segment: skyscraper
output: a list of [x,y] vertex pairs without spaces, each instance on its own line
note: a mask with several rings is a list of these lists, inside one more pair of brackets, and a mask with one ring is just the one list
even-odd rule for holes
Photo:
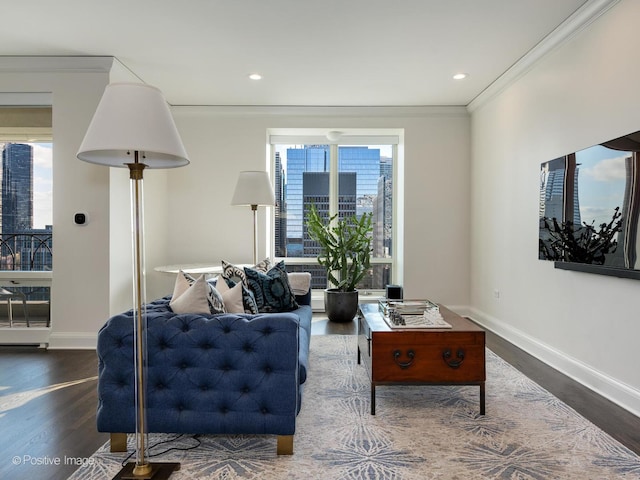
[[[2,201],[1,212],[2,243],[0,263],[0,269],[23,270],[50,270],[52,266],[52,227],[48,226],[43,229],[33,229],[33,147],[27,144],[15,143],[6,143],[2,152],[2,188],[1,197]],[[43,292],[33,295],[30,290],[30,299],[41,299],[48,298],[48,292]]]
[[[283,252],[286,257],[315,258],[319,251],[318,245],[308,237],[306,230],[306,209],[311,203],[315,204],[321,216],[329,216],[329,182],[332,146],[326,145],[302,145],[290,146],[281,144],[276,147],[275,164],[275,178],[276,198],[281,191],[282,196],[281,207],[276,206],[274,240],[276,252]],[[341,146],[337,148],[338,191],[337,195],[338,213],[341,218],[369,213],[373,214],[372,244],[374,257],[392,258],[392,224],[393,160],[391,148],[384,146]],[[391,276],[390,265],[379,261],[360,284],[360,288],[382,288]],[[312,288],[324,288],[326,281],[325,272],[320,268],[315,269],[314,262],[305,264],[299,262],[289,266],[292,270],[299,269],[312,272]]]
[[[325,220],[329,218],[330,214],[329,209],[329,172],[305,172],[303,175],[303,201],[306,206],[303,227],[303,257],[316,257],[320,252],[320,246],[318,242],[310,238],[306,225],[307,217],[307,212],[311,205],[315,205],[320,217]],[[355,215],[356,211],[356,179],[357,177],[355,172],[345,172],[339,174],[339,206],[340,216],[347,217]]]
[[276,152],[275,157],[275,186],[274,191],[275,195],[274,218],[274,235],[275,257],[287,257],[287,251],[286,247],[287,227],[286,192],[286,178],[281,159],[280,152]]
[[[539,208],[540,218],[545,218],[551,219],[556,218],[559,223],[565,221],[571,221],[574,225],[578,226],[582,225],[578,192],[579,164],[576,166],[573,181],[573,189],[568,193],[565,188],[566,186],[565,177],[567,169],[567,161],[565,157],[561,157],[542,164],[540,183],[540,206]],[[566,200],[571,200],[573,204],[572,218],[564,218],[565,204]],[[566,195],[571,195],[571,199],[566,199]]]
[[329,172],[329,146],[306,146],[302,148],[287,148],[286,182],[286,198],[287,220],[286,234],[287,248],[287,257],[303,257],[303,225],[304,221],[303,182],[303,172]]
[[17,143],[7,143],[4,148],[2,155],[2,231],[3,235],[27,231],[31,231],[33,226],[33,148],[29,145]]
[[[309,209],[311,205],[315,205],[321,218],[328,219],[330,214],[329,209],[329,172],[303,172],[303,206],[304,215],[303,230],[303,247],[301,257],[316,257],[321,251],[320,244],[309,236],[306,223]],[[351,172],[339,173],[339,210],[341,216],[353,216],[356,212],[356,172]],[[312,288],[327,288],[326,270],[319,265],[305,267],[312,274]]]
[[380,176],[380,162],[381,158],[379,149],[359,146],[341,146],[338,151],[339,172],[354,172],[357,174],[356,191],[356,214],[359,217],[365,213],[371,213],[373,210],[373,205],[378,192],[378,180]]
[[[308,145],[301,148],[287,148],[286,185],[286,201],[287,221],[286,225],[287,249],[287,256],[294,257],[307,256],[303,246],[304,228],[304,174],[314,172],[329,172],[329,145]],[[340,180],[343,173],[355,173],[355,192],[350,192],[349,195],[355,194],[355,213],[359,216],[363,214],[372,212],[375,199],[378,193],[378,180],[380,176],[380,150],[375,148],[361,147],[348,147],[341,146],[338,151],[339,175]],[[351,210],[347,211],[341,206],[339,212],[341,216],[354,214]],[[339,204],[350,205],[351,199],[344,201],[338,198]],[[340,195],[344,192],[340,186]]]

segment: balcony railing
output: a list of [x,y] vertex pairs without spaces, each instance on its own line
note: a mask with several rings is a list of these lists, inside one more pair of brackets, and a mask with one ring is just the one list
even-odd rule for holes
[[52,232],[42,233],[3,233],[0,237],[0,270],[44,271],[48,271],[52,270]]
[[[28,314],[33,323],[40,316],[47,327],[49,323],[49,312],[51,275],[53,254],[52,243],[52,231],[46,232],[30,232],[4,233],[0,235],[0,286],[4,288],[15,295],[17,299],[23,298],[26,304],[25,309],[14,307],[14,319],[19,326],[21,321],[26,321],[22,314]],[[6,326],[4,318],[8,311],[0,307],[0,326]],[[38,274],[38,272],[48,272],[48,274]],[[7,302],[13,301],[6,297]],[[44,312],[38,313],[43,308]],[[31,326],[31,321],[26,324]]]

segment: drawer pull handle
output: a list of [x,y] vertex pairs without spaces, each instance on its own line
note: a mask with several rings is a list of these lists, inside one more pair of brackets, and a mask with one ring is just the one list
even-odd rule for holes
[[407,362],[400,362],[399,359],[402,355],[401,350],[397,349],[398,350],[394,350],[393,354],[395,363],[402,369],[406,369],[410,367],[413,363],[414,358],[415,356],[415,352],[411,349],[410,348],[407,352],[407,356],[410,360]]
[[450,368],[455,369],[459,368],[464,361],[465,353],[463,349],[459,348],[456,353],[456,359],[451,359],[452,354],[450,349],[445,349],[442,354],[442,357],[445,362]]

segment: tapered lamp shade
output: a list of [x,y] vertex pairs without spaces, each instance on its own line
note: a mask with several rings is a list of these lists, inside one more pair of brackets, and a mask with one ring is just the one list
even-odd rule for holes
[[87,162],[116,167],[124,167],[133,162],[133,152],[137,150],[140,154],[140,162],[145,164],[147,168],[171,168],[187,165],[189,161],[166,101],[161,91],[149,85],[134,83],[114,83],[107,86],[76,157]]
[[239,176],[231,203],[233,205],[250,205],[253,215],[253,263],[257,263],[258,248],[257,243],[257,207],[260,205],[275,205],[275,199],[274,193],[267,171],[242,171]]
[[268,175],[267,171],[242,171],[239,176],[231,203],[233,205],[275,205],[275,200],[274,193]]

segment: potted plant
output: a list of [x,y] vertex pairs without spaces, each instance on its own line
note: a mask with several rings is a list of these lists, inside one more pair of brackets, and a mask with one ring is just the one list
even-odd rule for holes
[[319,264],[326,268],[328,287],[325,291],[325,309],[330,320],[337,322],[343,322],[352,321],[357,312],[358,302],[358,292],[356,287],[370,268],[371,249],[372,213],[363,214],[359,219],[355,216],[339,219],[337,214],[325,220],[320,216],[314,204],[310,207],[307,222],[309,236],[320,244],[321,251],[317,258]]

